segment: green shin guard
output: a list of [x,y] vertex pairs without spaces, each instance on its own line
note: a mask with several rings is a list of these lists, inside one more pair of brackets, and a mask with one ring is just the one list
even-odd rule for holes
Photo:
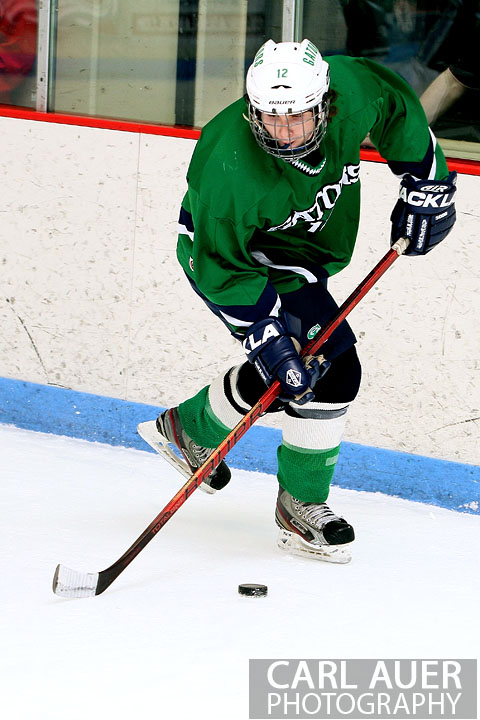
[[309,450],[288,445],[284,442],[278,449],[277,453],[278,461],[278,478],[280,486],[286,490],[294,497],[304,502],[324,503],[327,499],[339,452],[340,446],[325,450]]
[[215,448],[223,441],[230,431],[212,412],[208,398],[208,394],[209,386],[206,386],[195,395],[178,406],[178,411],[182,425],[186,432],[195,442],[204,447]]

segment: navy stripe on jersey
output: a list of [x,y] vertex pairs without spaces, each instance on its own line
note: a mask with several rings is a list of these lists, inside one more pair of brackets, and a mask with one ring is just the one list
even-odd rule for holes
[[180,224],[185,226],[190,232],[194,232],[194,227],[192,215],[182,207],[180,208],[179,222]]
[[178,224],[178,229],[179,233],[188,235],[193,242],[194,236],[194,227],[192,215],[181,206]]
[[278,317],[281,305],[280,299],[277,292],[272,284],[268,282],[263,291],[260,297],[255,305],[219,305],[209,300],[205,296],[198,288],[192,279],[187,274],[187,277],[193,289],[202,299],[213,313],[218,316],[236,338],[243,338],[245,329],[260,320],[270,316]]
[[388,165],[394,174],[401,178],[408,173],[418,179],[435,179],[436,171],[436,159],[435,155],[436,139],[430,129],[430,143],[424,158],[421,162],[388,161]]

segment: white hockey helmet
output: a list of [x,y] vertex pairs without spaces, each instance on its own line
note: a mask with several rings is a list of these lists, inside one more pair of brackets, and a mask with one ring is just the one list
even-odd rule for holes
[[[268,153],[286,160],[304,157],[318,147],[326,132],[329,107],[329,66],[313,43],[306,39],[300,43],[292,42],[276,43],[269,39],[259,50],[247,73],[246,86],[249,110],[249,122],[256,141]],[[267,129],[262,119],[262,114],[266,114],[275,120],[275,116],[295,116],[306,130],[302,143],[298,148],[278,141]],[[313,111],[313,132],[310,124],[304,125],[302,113]]]

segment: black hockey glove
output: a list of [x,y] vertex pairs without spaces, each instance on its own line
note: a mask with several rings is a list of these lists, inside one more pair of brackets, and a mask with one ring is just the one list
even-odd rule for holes
[[269,317],[254,324],[247,330],[245,338],[242,344],[248,359],[256,368],[263,381],[269,386],[275,379],[279,380],[282,390],[281,400],[302,405],[314,399],[312,388],[320,377],[324,374],[330,365],[326,360],[321,366],[317,359],[313,359],[307,369],[303,363],[295,347],[294,343],[281,322],[278,318]]
[[408,174],[401,180],[399,199],[396,204],[391,215],[392,226],[391,241],[391,246],[401,237],[406,237],[411,241],[405,255],[423,255],[427,253],[437,245],[448,235],[456,220],[456,216],[454,200],[456,191],[456,172],[451,172],[446,180],[439,181],[431,180],[418,180]]

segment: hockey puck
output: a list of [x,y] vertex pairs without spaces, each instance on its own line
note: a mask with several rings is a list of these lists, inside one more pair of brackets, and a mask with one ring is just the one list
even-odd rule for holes
[[265,597],[268,592],[268,586],[261,584],[249,584],[245,583],[239,585],[238,590],[239,594],[243,596],[254,597]]

